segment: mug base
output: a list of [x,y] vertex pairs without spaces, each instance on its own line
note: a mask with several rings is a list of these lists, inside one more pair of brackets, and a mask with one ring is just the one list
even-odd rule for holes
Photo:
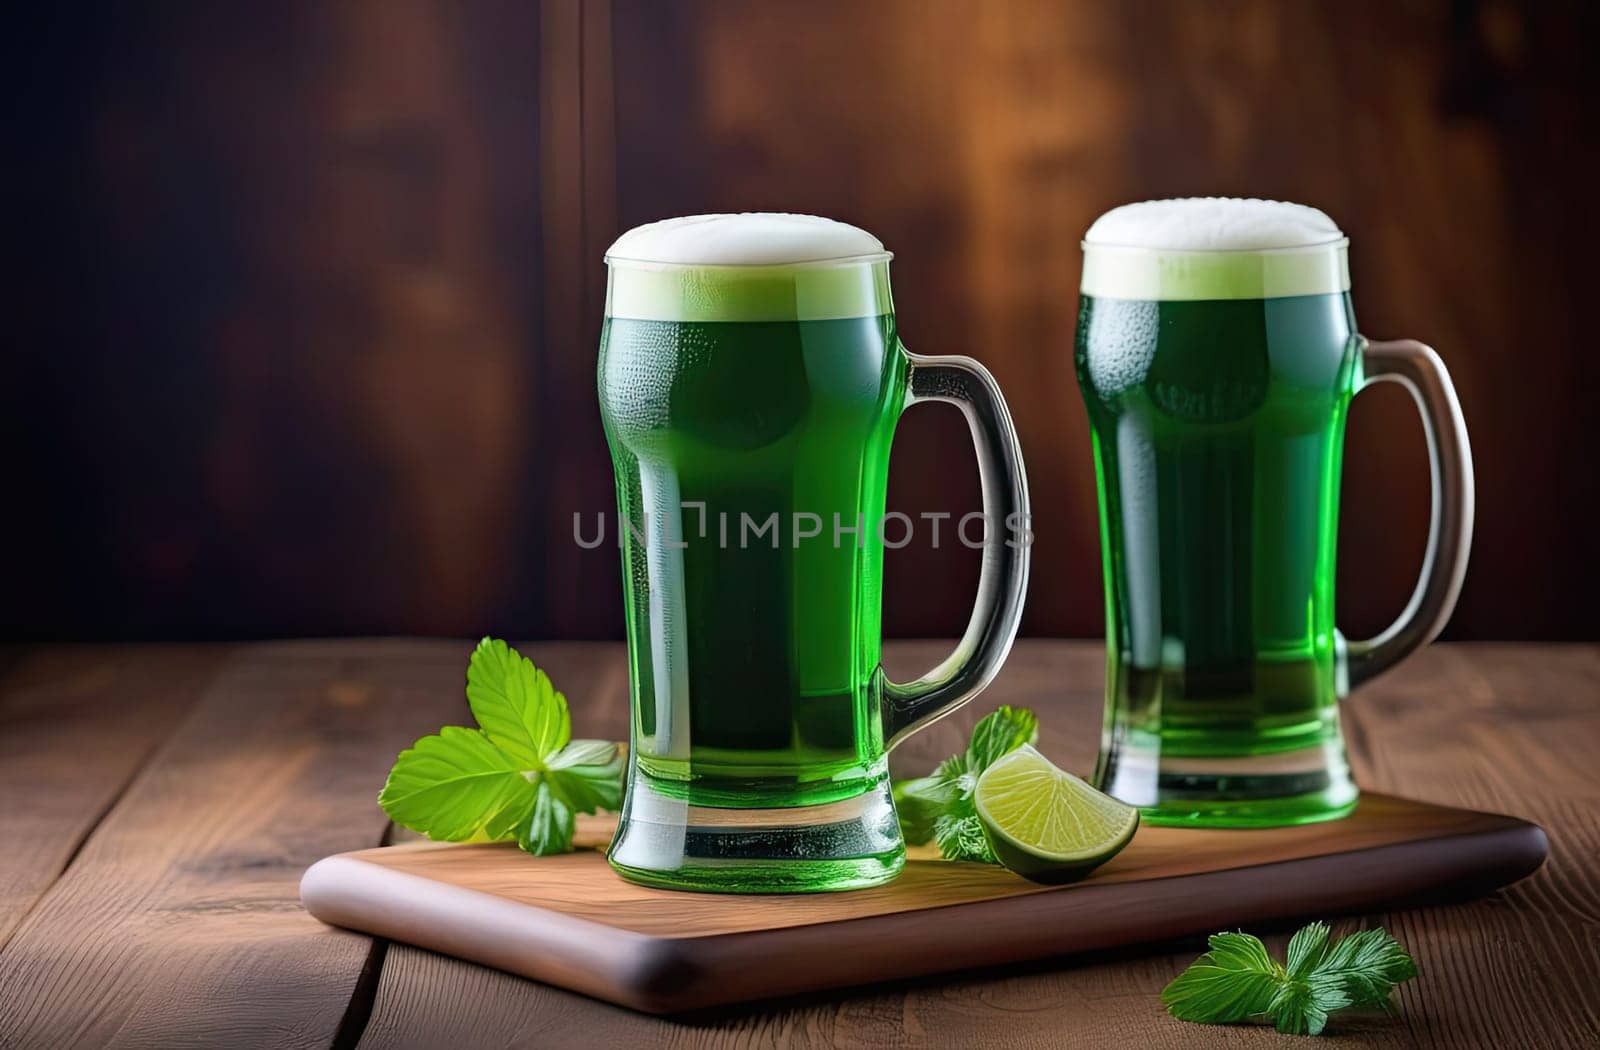
[[1157,757],[1132,750],[1118,754],[1102,778],[1102,790],[1140,809],[1142,822],[1150,825],[1213,828],[1261,828],[1296,825],[1341,819],[1354,811],[1359,795],[1338,742],[1332,740],[1323,745],[1270,755]]
[[647,776],[638,775],[631,787],[619,826],[608,853],[609,864],[623,879],[647,886],[690,891],[734,893],[803,893],[856,889],[880,885],[894,879],[904,866],[905,852],[887,779],[854,798],[814,806],[750,809],[698,806],[655,789]]
[[1352,787],[1348,793],[1321,792],[1304,795],[1243,801],[1212,801],[1196,802],[1168,801],[1156,806],[1140,808],[1141,822],[1153,826],[1215,828],[1270,828],[1315,823],[1342,819],[1355,810],[1359,795]]

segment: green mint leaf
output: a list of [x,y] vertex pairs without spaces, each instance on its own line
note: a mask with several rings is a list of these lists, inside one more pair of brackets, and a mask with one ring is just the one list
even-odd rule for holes
[[982,830],[972,798],[976,783],[976,774],[967,774],[967,759],[964,753],[943,760],[930,779],[937,785],[936,792],[945,800],[938,813],[933,815],[932,836],[944,858],[950,860],[966,860],[993,863],[997,861]]
[[592,814],[602,809],[619,810],[623,789],[624,760],[620,747],[609,742],[584,740],[574,742],[550,759],[544,779],[559,798],[574,812]]
[[507,839],[534,803],[535,790],[516,761],[481,731],[449,725],[437,735],[424,737],[399,755],[378,800],[392,821],[442,841],[493,840]]
[[1031,710],[1001,706],[979,721],[974,728],[965,751],[942,761],[931,776],[898,782],[892,788],[904,838],[914,845],[936,840],[945,859],[998,863],[983,832],[972,799],[978,776],[1001,757],[1025,743],[1033,743],[1037,738],[1037,717]]
[[[962,816],[950,815],[942,816],[935,822],[934,837],[943,856],[949,860],[963,860],[990,863],[998,863],[984,834],[980,820],[974,813]],[[967,805],[971,807],[970,798]]]
[[517,840],[522,849],[535,856],[571,852],[574,827],[574,811],[553,789],[548,781],[541,779],[536,790],[535,803],[517,829]]
[[[962,777],[967,776],[968,764],[966,753],[965,752],[944,759],[936,768],[933,777],[959,796]],[[976,773],[971,778],[975,784]]]
[[1037,715],[1032,710],[1021,708],[1016,709],[1002,705],[977,723],[973,730],[966,754],[968,771],[974,774],[981,773],[1000,758],[1023,745],[1037,743]]
[[[1311,1034],[1309,1030],[1311,1019],[1308,1013],[1312,1007],[1309,988],[1303,981],[1285,982],[1276,987],[1268,1005],[1269,1018],[1281,1034]],[[1320,1020],[1325,1024],[1326,1018],[1325,1013]]]
[[1326,925],[1318,921],[1299,930],[1289,942],[1286,967],[1272,960],[1259,940],[1243,933],[1221,933],[1210,938],[1210,950],[1163,990],[1162,1000],[1175,1018],[1206,1023],[1230,1023],[1265,1014],[1283,1034],[1320,1035],[1333,1012],[1352,1006],[1389,1005],[1393,985],[1416,976],[1416,966],[1404,949],[1383,929],[1365,930],[1332,942]]
[[571,734],[570,717],[565,697],[555,690],[547,675],[505,642],[484,637],[473,653],[469,664],[466,693],[474,717],[486,735],[526,770],[542,770],[545,758],[566,746]]
[[893,787],[894,803],[905,841],[914,845],[924,845],[933,838],[936,822],[956,796],[957,792],[954,782],[931,776],[897,782]]
[[565,699],[538,668],[503,641],[484,638],[472,654],[467,674],[467,699],[480,728],[444,727],[437,735],[422,738],[398,757],[378,801],[394,822],[443,841],[517,840],[523,849],[536,855],[570,851],[576,814],[619,808],[623,789],[624,756],[618,744],[594,740],[571,741],[570,713]]
[[1209,938],[1210,949],[1163,990],[1161,998],[1171,1015],[1181,1020],[1205,1023],[1227,1023],[1241,1021],[1270,1009],[1279,990],[1283,971],[1270,957],[1261,941],[1249,934],[1224,932]]
[[1278,1032],[1285,1034],[1318,1035],[1323,1031],[1330,1013],[1350,1004],[1337,981],[1329,982],[1313,978],[1307,979],[1287,978],[1274,995],[1269,1010]]
[[1303,978],[1315,971],[1325,955],[1329,938],[1329,930],[1325,924],[1319,921],[1305,926],[1292,937],[1287,950],[1287,975],[1291,978]]
[[1337,982],[1352,1005],[1372,1005],[1387,1006],[1394,985],[1415,977],[1417,972],[1415,963],[1394,938],[1381,928],[1360,931],[1342,938],[1325,953],[1312,973],[1315,978]]
[[610,741],[582,739],[571,741],[559,751],[547,757],[544,764],[549,769],[558,769],[581,765],[607,765],[619,756],[620,746]]

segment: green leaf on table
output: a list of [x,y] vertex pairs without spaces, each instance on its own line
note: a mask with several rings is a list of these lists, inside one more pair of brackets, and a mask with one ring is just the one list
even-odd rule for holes
[[1221,933],[1211,937],[1209,950],[1165,988],[1161,998],[1174,1018],[1203,1023],[1230,1023],[1260,1017],[1271,1021],[1282,1034],[1320,1035],[1333,1013],[1349,1006],[1389,1005],[1393,985],[1416,976],[1416,965],[1395,939],[1382,929],[1364,930],[1332,942],[1326,925],[1318,921],[1300,929],[1289,942],[1286,966],[1273,961],[1258,938],[1242,933]]
[[535,790],[518,763],[480,731],[447,725],[437,735],[424,737],[400,754],[378,799],[391,820],[438,840],[506,839],[533,803]]
[[1037,742],[1038,720],[1036,714],[1030,709],[1001,706],[983,719],[974,727],[966,754],[966,771],[977,775],[1004,756],[1024,744],[1032,745]]
[[1316,976],[1338,981],[1353,1005],[1389,1006],[1392,987],[1418,975],[1415,962],[1393,937],[1380,927],[1353,933],[1343,938],[1327,951],[1315,969]]
[[1287,949],[1286,975],[1291,978],[1304,978],[1314,971],[1326,953],[1329,937],[1328,926],[1319,921],[1307,925],[1295,933],[1291,939]]
[[942,761],[931,776],[901,781],[892,787],[903,836],[907,842],[920,845],[934,839],[945,859],[996,862],[972,800],[978,776],[993,763],[1021,745],[1034,743],[1037,738],[1037,717],[1031,710],[1001,706],[979,721],[972,731],[966,750]]
[[541,767],[544,758],[566,746],[571,734],[569,709],[565,697],[555,690],[547,675],[505,642],[484,637],[469,661],[466,694],[473,716],[489,738],[527,768]]
[[1281,984],[1283,971],[1269,956],[1263,942],[1250,934],[1224,932],[1209,937],[1210,949],[1163,990],[1161,997],[1171,1015],[1181,1020],[1205,1023],[1227,1023],[1241,1021],[1268,1010]]
[[944,814],[959,792],[954,782],[931,776],[900,781],[893,785],[893,796],[904,839],[910,844],[922,845],[934,838],[937,819]]
[[525,851],[537,855],[570,852],[574,827],[574,811],[552,789],[550,783],[542,782],[538,786],[535,804],[517,830],[518,843]]
[[467,699],[480,728],[445,727],[435,736],[424,737],[400,755],[378,800],[392,821],[442,841],[515,840],[531,854],[570,851],[575,814],[618,809],[621,800],[624,765],[622,750],[610,741],[570,740],[570,715],[566,701],[542,671],[504,642],[485,638],[473,653],[467,673]]
[[558,751],[548,756],[544,762],[548,769],[561,769],[582,765],[606,765],[618,757],[621,750],[617,744],[610,741],[582,739],[571,741]]
[[1267,1011],[1280,1034],[1317,1035],[1322,1032],[1331,1013],[1351,1004],[1336,980],[1331,982],[1314,978],[1302,979],[1286,979],[1278,989]]
[[575,741],[548,761],[545,778],[555,791],[574,812],[591,814],[601,810],[617,810],[620,806],[625,762],[621,748],[611,742],[585,740]]
[[943,856],[951,860],[967,860],[988,863],[998,863],[985,834],[980,820],[974,812],[967,814],[945,814],[935,822],[934,838]]

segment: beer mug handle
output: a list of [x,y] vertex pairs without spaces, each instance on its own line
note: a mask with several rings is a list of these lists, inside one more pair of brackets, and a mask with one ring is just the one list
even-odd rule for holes
[[976,360],[962,356],[919,356],[903,349],[910,363],[905,406],[941,400],[958,406],[967,418],[975,444],[982,489],[985,530],[982,562],[976,604],[963,638],[949,657],[921,678],[904,684],[882,680],[884,738],[888,750],[914,732],[963,705],[992,681],[1008,654],[1017,633],[1025,597],[1031,540],[1029,498],[1019,441],[1006,402],[993,376]]
[[1360,390],[1375,382],[1395,382],[1408,389],[1420,411],[1429,454],[1431,481],[1431,516],[1429,534],[1419,578],[1409,603],[1394,623],[1371,640],[1348,642],[1338,633],[1337,687],[1340,696],[1399,662],[1408,654],[1437,637],[1454,609],[1465,576],[1474,522],[1475,494],[1474,472],[1468,436],[1461,408],[1445,365],[1432,348],[1415,340],[1372,342],[1363,340],[1362,355],[1364,379]]

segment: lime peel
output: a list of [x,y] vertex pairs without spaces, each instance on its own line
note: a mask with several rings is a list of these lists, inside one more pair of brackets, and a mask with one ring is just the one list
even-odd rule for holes
[[990,766],[979,778],[973,798],[977,814],[994,853],[1007,868],[1036,882],[1057,883],[1081,878],[1120,852],[1131,840],[1139,824],[1138,810],[1099,792],[1079,778],[1054,766],[1030,745],[1023,745]]

